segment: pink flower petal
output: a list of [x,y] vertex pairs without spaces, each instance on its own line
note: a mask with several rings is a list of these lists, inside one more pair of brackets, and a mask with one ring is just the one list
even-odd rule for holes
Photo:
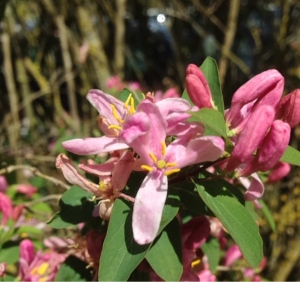
[[136,196],[134,205],[133,214],[133,218],[132,222],[134,239],[138,244],[142,245],[147,244],[153,241],[157,235],[159,228],[161,220],[163,210],[167,195],[168,182],[167,177],[160,171],[154,171],[156,172],[149,173],[144,180]]
[[73,164],[67,157],[66,155],[62,154],[61,154],[57,157],[56,162],[56,167],[61,169],[63,173],[66,180],[72,184],[76,185],[89,192],[95,195],[100,195],[100,190],[98,189],[99,187],[95,184],[89,181],[79,174],[77,170]]
[[67,150],[75,154],[82,155],[90,155],[97,154],[114,151],[116,150],[127,149],[128,145],[121,140],[120,139],[103,136],[101,137],[78,139],[74,139],[62,142],[62,146]]

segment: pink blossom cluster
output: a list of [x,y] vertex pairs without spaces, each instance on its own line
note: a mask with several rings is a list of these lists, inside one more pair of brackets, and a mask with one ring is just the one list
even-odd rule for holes
[[[100,116],[99,126],[104,135],[96,138],[75,139],[63,142],[64,148],[73,153],[83,155],[110,153],[110,157],[105,163],[95,164],[90,161],[80,164],[79,168],[88,173],[94,174],[99,177],[99,184],[93,183],[83,177],[67,157],[62,154],[58,156],[56,164],[62,171],[65,177],[70,183],[75,184],[90,192],[100,200],[100,211],[102,215],[106,213],[106,208],[110,207],[116,197],[122,197],[134,201],[132,226],[135,240],[140,244],[146,244],[152,242],[157,235],[168,190],[168,176],[178,172],[184,167],[195,164],[217,160],[224,153],[224,142],[220,137],[210,136],[203,136],[204,127],[201,123],[195,122],[191,123],[186,120],[191,116],[187,112],[193,108],[186,100],[179,98],[168,98],[156,101],[155,95],[148,93],[135,109],[135,99],[130,95],[125,103],[99,90],[91,90],[86,97],[98,111]],[[143,171],[147,174],[134,200],[122,192],[132,171]],[[176,137],[175,141],[169,140],[170,136]]]

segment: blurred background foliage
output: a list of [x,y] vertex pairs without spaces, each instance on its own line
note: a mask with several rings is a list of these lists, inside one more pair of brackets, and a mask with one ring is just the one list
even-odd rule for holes
[[[184,89],[185,69],[189,63],[200,65],[206,56],[212,56],[218,61],[223,91],[227,105],[236,89],[255,74],[270,68],[277,68],[286,78],[285,93],[300,86],[300,2],[296,0],[169,0],[103,0],[99,1],[83,0],[60,1],[52,0],[23,1],[19,0],[2,0],[0,4],[1,29],[0,36],[0,61],[2,66],[0,76],[1,95],[0,112],[0,168],[11,164],[37,167],[46,174],[59,177],[54,165],[56,155],[63,151],[60,142],[71,137],[97,135],[96,123],[97,113],[84,98],[90,88],[97,88],[107,91],[106,80],[115,74],[125,81],[139,81],[145,91],[165,90],[176,86],[180,92]],[[299,170],[294,169],[290,177],[276,187],[268,187],[264,198],[269,205],[277,223],[277,228],[274,233],[263,219],[259,220],[265,241],[265,253],[269,260],[264,275],[271,280],[298,280],[300,276],[300,178]],[[27,181],[23,173],[9,174],[11,182]],[[298,149],[299,129],[295,129],[292,145]],[[49,193],[55,193],[59,188],[48,185]]]

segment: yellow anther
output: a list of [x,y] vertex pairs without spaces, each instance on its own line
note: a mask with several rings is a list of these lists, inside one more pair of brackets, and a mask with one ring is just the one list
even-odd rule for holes
[[34,268],[31,270],[31,274],[36,275],[36,274],[41,276],[45,274],[49,266],[49,264],[45,262],[43,263],[39,266]]
[[198,260],[194,260],[191,264],[192,269],[193,268],[201,263],[201,260],[200,259],[196,259]]
[[175,166],[178,164],[174,162],[168,162],[170,163],[166,163],[166,167],[170,167]]
[[165,155],[166,153],[166,146],[165,141],[161,141],[162,149],[162,155]]
[[118,125],[111,125],[107,127],[109,128],[107,129],[113,129],[122,130],[122,127]]
[[128,106],[131,101],[132,95],[132,94],[131,92],[124,104],[124,108],[127,108],[128,110]]
[[99,190],[104,191],[106,190],[107,184],[101,181],[99,183]]
[[166,163],[164,160],[160,160],[157,162],[157,166],[159,169],[163,169],[165,167]]
[[157,158],[156,157],[153,153],[149,153],[149,155],[155,164],[157,162]]
[[114,105],[112,104],[110,104],[112,111],[113,116],[117,119],[116,120],[120,122],[120,123],[124,123],[124,119],[123,121],[119,116],[117,111]]
[[172,174],[176,173],[180,171],[179,167],[178,169],[174,169],[166,171],[164,174],[164,175],[168,176]]
[[131,114],[135,113],[135,108],[134,99],[135,98],[131,97],[130,102],[131,107],[130,110],[130,114]]
[[153,168],[149,166],[145,165],[141,165],[141,168],[150,172],[154,171],[153,170]]

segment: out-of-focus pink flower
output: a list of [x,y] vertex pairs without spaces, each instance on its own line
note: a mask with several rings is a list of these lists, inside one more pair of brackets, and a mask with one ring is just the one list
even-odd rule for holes
[[1,262],[0,265],[0,278],[5,277],[6,265],[6,263],[5,262]]
[[21,184],[17,186],[17,191],[20,193],[25,195],[29,198],[31,198],[33,194],[35,194],[38,190],[37,188],[29,184]]
[[5,225],[10,217],[12,216],[13,212],[13,205],[11,200],[8,196],[3,193],[0,192],[0,211],[2,214],[2,216],[1,225]]
[[141,84],[139,82],[133,81],[128,83],[128,87],[129,89],[134,91],[139,90],[141,91]]
[[121,91],[124,87],[125,86],[123,82],[122,82],[118,76],[111,76],[106,82],[106,88],[111,89],[115,89],[119,91]]
[[269,175],[266,183],[268,184],[271,183],[275,183],[279,181],[283,178],[287,176],[290,173],[291,169],[291,165],[287,163],[283,162],[278,162],[271,171],[271,172]]
[[60,266],[66,258],[67,254],[60,254],[50,249],[48,252],[43,252],[39,251],[35,253],[33,244],[30,240],[26,239],[20,243],[19,275],[19,279],[22,281],[54,281],[56,275],[58,271]]
[[228,249],[225,256],[222,264],[225,266],[230,266],[237,260],[242,257],[242,254],[238,246],[236,244],[234,245]]
[[8,187],[8,184],[6,178],[4,176],[0,175],[0,192],[5,193]]
[[168,89],[164,94],[163,91],[156,91],[155,94],[155,102],[157,102],[167,98],[179,98],[180,96],[177,89],[173,87],[173,88]]

